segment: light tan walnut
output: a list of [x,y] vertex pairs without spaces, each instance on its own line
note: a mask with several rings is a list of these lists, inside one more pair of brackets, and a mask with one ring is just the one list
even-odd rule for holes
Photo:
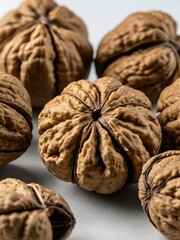
[[98,76],[106,76],[115,77],[124,84],[140,90],[144,92],[149,97],[151,101],[155,102],[159,96],[160,92],[167,86],[173,82],[180,74],[180,59],[179,54],[180,46],[179,37],[176,32],[176,23],[171,16],[165,13],[157,11],[151,11],[149,12],[140,12],[132,14],[126,18],[123,22],[105,36],[100,43],[97,51],[96,60],[96,68]]
[[59,240],[66,239],[70,234],[75,224],[75,220],[72,212],[67,203],[60,195],[55,193],[48,189],[36,183],[26,184],[20,180],[11,178],[8,178],[1,181],[0,182],[0,239],[3,240]]
[[20,81],[16,78],[8,74],[4,73],[0,73],[0,165],[3,165],[17,158],[23,154],[27,149],[31,143],[32,135],[32,111],[30,99],[28,93]]
[[180,240],[180,151],[175,150],[165,152],[153,157],[144,164],[143,168],[142,173],[139,180],[139,196],[143,208],[150,220],[157,229],[163,234],[171,239]]
[[180,149],[180,78],[178,78],[174,83],[164,89],[161,94],[158,100],[157,105],[157,112],[158,110],[159,114],[157,117],[161,125],[163,134],[162,144],[161,151],[176,149]]
[[61,92],[66,85],[71,82],[84,77],[88,74],[92,56],[92,48],[88,41],[88,36],[86,27],[82,20],[68,9],[62,6],[59,6],[51,0],[27,0],[21,4],[19,8],[8,13],[0,21],[0,70],[5,71],[15,76],[20,79],[30,94],[33,107],[42,107],[47,102]]
[[90,191],[95,191],[101,193],[111,193],[118,190],[128,183],[136,182],[140,174],[143,164],[152,156],[157,153],[161,140],[161,133],[160,126],[157,120],[153,115],[151,111],[151,104],[149,100],[142,92],[133,89],[127,86],[123,86],[120,81],[108,77],[104,77],[92,83],[85,80],[81,80],[70,84],[66,87],[60,96],[58,96],[45,105],[39,116],[39,121],[38,130],[40,134],[39,145],[39,152],[46,166],[54,175],[63,180],[75,182],[80,186]]

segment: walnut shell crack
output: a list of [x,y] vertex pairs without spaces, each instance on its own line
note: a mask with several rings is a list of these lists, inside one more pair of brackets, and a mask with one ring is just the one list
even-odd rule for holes
[[82,20],[68,9],[62,6],[59,6],[51,0],[27,0],[21,4],[19,8],[10,12],[0,20],[0,69],[13,75],[20,79],[30,94],[32,105],[35,107],[43,107],[44,104],[61,92],[66,85],[71,82],[86,77],[89,71],[92,55],[92,48],[88,40],[88,36],[86,27]]
[[150,110],[151,104],[149,100],[142,92],[123,85],[118,80],[108,77],[104,77],[92,83],[85,80],[81,80],[70,84],[65,88],[60,96],[58,96],[45,105],[38,118],[38,130],[40,135],[39,142],[39,152],[46,167],[57,177],[63,180],[75,182],[80,186],[90,191],[95,191],[101,193],[112,193],[122,188],[125,184],[137,181],[141,171],[143,163],[147,161],[152,156],[157,153],[161,140],[161,131],[159,123]]
[[161,151],[169,150],[178,149],[180,148],[180,79],[179,77],[176,81],[169,86],[164,89],[161,94],[158,100],[157,105],[157,112],[158,110],[159,114],[157,117],[159,121],[162,128],[163,136],[162,142]]
[[17,240],[31,240],[29,239],[38,240],[59,240],[66,239],[70,234],[75,224],[75,219],[71,210],[66,201],[58,194],[53,192],[49,189],[45,188],[38,184],[34,183],[26,184],[20,180],[11,178],[8,178],[0,181],[0,189],[1,193],[0,198],[0,232],[1,240],[8,240],[12,239]]
[[165,152],[153,157],[144,164],[143,168],[142,173],[139,180],[139,196],[143,208],[150,220],[153,224],[161,233],[170,238],[179,240],[180,232],[180,169],[180,151],[176,150]]
[[180,57],[179,59],[180,46],[179,37],[176,32],[177,28],[175,20],[168,14],[158,11],[152,11],[148,12],[138,12],[130,15],[120,24],[114,29],[105,35],[98,47],[96,58],[96,69],[98,76],[106,76],[115,77],[121,81],[124,84],[144,92],[149,97],[151,101],[156,102],[161,91],[175,80],[180,73]]
[[20,81],[16,78],[6,73],[0,73],[0,143],[1,141],[0,148],[0,165],[4,165],[20,156],[26,151],[29,146],[31,142],[32,136],[32,111],[30,99],[28,93]]

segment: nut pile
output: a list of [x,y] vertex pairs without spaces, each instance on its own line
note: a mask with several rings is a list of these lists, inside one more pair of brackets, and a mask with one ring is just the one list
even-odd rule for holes
[[[97,74],[102,77],[92,83],[86,80],[79,80],[87,77],[92,59],[92,48],[88,40],[88,34],[84,22],[77,16],[65,7],[59,6],[52,0],[26,0],[19,8],[8,13],[0,22],[0,71],[7,71],[0,74],[0,166],[5,164],[17,158],[24,153],[31,143],[32,135],[32,106],[43,108],[38,117],[38,130],[40,135],[38,145],[39,153],[45,165],[52,174],[64,181],[70,181],[89,191],[94,191],[104,194],[109,194],[117,191],[127,185],[139,181],[139,196],[144,210],[155,227],[164,235],[178,240],[180,235],[180,151],[172,149],[179,149],[180,139],[180,126],[179,122],[180,110],[180,77],[180,47],[180,38],[176,32],[176,22],[172,17],[165,13],[159,11],[141,12],[130,15],[117,27],[105,36],[99,45],[95,61]],[[8,178],[0,181],[0,240],[63,240],[69,236],[75,225],[75,218],[69,206],[61,196],[46,188],[36,183],[27,184],[17,179]],[[151,110],[151,101],[157,101],[157,109],[159,113],[156,119]],[[162,153],[158,155],[159,149]]]

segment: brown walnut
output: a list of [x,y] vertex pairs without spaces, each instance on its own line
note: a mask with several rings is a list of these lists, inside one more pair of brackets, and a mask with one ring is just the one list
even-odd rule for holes
[[88,41],[88,36],[86,27],[80,18],[63,6],[59,6],[51,0],[28,0],[23,2],[19,8],[10,12],[1,19],[0,24],[0,70],[10,73],[20,79],[30,94],[33,107],[42,107],[47,102],[61,92],[66,85],[71,82],[83,78],[88,74],[92,56],[92,48]]
[[164,89],[160,95],[159,99],[157,103],[157,112],[158,110],[159,114],[157,117],[159,121],[162,128],[162,132],[163,134],[161,151],[176,149],[180,149],[180,79],[179,77],[176,81],[169,86]]
[[152,156],[157,153],[161,140],[161,132],[159,123],[150,110],[151,104],[149,100],[142,92],[123,85],[116,79],[105,77],[91,83],[85,80],[81,80],[70,84],[65,88],[60,96],[58,96],[45,105],[38,118],[39,121],[38,130],[40,134],[39,145],[39,151],[42,158],[49,171],[62,180],[75,182],[80,186],[90,191],[95,191],[101,193],[112,193],[123,187],[125,184],[137,181],[144,163]]
[[16,78],[8,74],[4,73],[0,73],[0,165],[3,165],[17,158],[23,154],[29,146],[31,142],[32,136],[32,111],[30,99],[28,93],[20,81]]
[[179,240],[180,234],[180,151],[176,150],[172,150],[160,154],[152,158],[145,163],[143,167],[142,173],[139,180],[139,196],[143,208],[150,220],[159,231],[163,234],[171,239],[175,239]]
[[140,12],[132,14],[128,17],[119,25],[105,36],[100,43],[97,51],[96,62],[96,69],[98,76],[106,76],[115,77],[121,81],[124,84],[140,90],[144,92],[149,97],[152,102],[156,101],[162,89],[174,81],[180,73],[180,60],[179,56],[180,46],[179,38],[176,32],[176,23],[172,18],[172,17],[165,13],[156,11],[151,11],[149,12]]
[[66,239],[69,235],[74,227],[75,221],[73,214],[67,203],[60,195],[53,192],[49,189],[45,188],[37,183],[26,184],[18,179],[8,178],[7,179],[0,181],[0,239],[4,240],[59,240]]

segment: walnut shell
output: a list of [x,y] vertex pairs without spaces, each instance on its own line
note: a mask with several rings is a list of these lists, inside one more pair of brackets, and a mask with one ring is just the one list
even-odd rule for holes
[[92,48],[88,41],[88,36],[86,27],[80,18],[63,6],[59,6],[51,0],[27,0],[21,4],[19,8],[8,13],[0,22],[0,69],[13,75],[20,79],[30,94],[33,107],[42,107],[47,102],[61,92],[66,85],[71,82],[83,78],[88,74],[92,56]]
[[180,234],[180,151],[176,150],[177,151],[168,151],[160,154],[152,158],[145,163],[143,167],[142,173],[139,180],[139,196],[143,208],[150,220],[159,231],[166,236],[170,238],[179,240]]
[[18,240],[57,240],[66,239],[70,234],[75,224],[75,220],[73,214],[66,201],[58,194],[54,193],[49,189],[45,188],[37,183],[26,184],[18,179],[8,178],[7,179],[0,181],[0,232],[1,240],[11,240],[9,239]]
[[145,162],[158,151],[161,140],[161,132],[159,123],[150,110],[151,104],[149,100],[142,92],[123,85],[116,79],[105,77],[91,83],[85,80],[81,80],[70,84],[66,87],[60,96],[58,96],[45,105],[38,118],[38,130],[40,134],[39,145],[39,152],[46,166],[54,175],[63,180],[75,182],[80,186],[90,191],[95,191],[101,193],[112,193],[123,187],[125,184],[137,181],[141,171],[143,163]]
[[157,103],[157,112],[158,110],[159,114],[157,117],[159,121],[162,128],[163,135],[161,151],[169,150],[178,149],[180,148],[180,79],[179,77],[176,81],[169,86],[164,89],[160,95],[160,96]]
[[178,50],[180,49],[180,43],[176,31],[176,23],[172,18],[172,17],[165,13],[156,11],[151,11],[149,12],[140,12],[132,14],[126,18],[123,22],[105,36],[100,43],[97,51],[96,62],[96,69],[98,76],[106,76],[115,77],[124,84],[140,90],[144,92],[149,97],[151,101],[155,102],[163,88],[164,88],[175,80],[180,73],[180,62]]
[[3,165],[17,158],[23,154],[29,146],[31,142],[32,136],[32,111],[30,99],[28,93],[20,81],[16,78],[8,74],[4,73],[0,73],[0,143],[1,141],[0,148],[0,165]]

